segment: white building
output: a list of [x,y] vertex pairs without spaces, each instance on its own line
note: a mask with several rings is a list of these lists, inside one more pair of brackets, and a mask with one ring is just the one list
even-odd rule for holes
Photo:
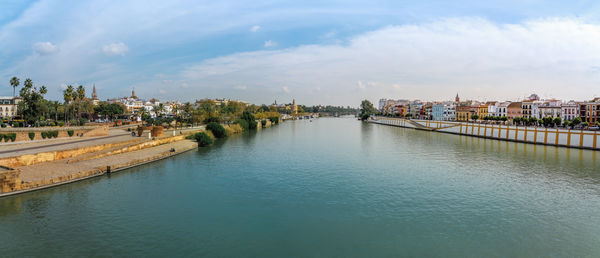
[[561,108],[561,116],[563,120],[572,120],[576,117],[579,116],[579,107],[578,103],[572,100],[566,103],[562,103]]
[[512,102],[505,101],[507,102],[498,102],[496,105],[495,109],[494,116],[502,117],[503,116],[507,116],[507,108],[510,104]]
[[444,102],[443,113],[444,117],[443,120],[448,121],[455,121],[456,119],[456,103],[452,102],[446,102],[445,104]]
[[539,118],[551,117],[554,118],[561,117],[561,101],[559,100],[546,100],[538,107],[539,109]]
[[1,97],[0,95],[0,117],[5,118],[11,118],[17,115],[18,105],[18,104],[21,100],[21,98],[19,97]]

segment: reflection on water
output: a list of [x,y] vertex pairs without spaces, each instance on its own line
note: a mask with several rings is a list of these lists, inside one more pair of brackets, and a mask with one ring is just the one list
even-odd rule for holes
[[397,256],[423,257],[552,256],[597,256],[600,252],[600,171],[597,161],[598,152],[492,140],[362,123],[353,119],[320,118],[313,121],[289,121],[275,127],[218,141],[212,146],[110,175],[62,186],[0,199],[0,249],[3,257],[50,256],[222,256],[298,257],[326,256],[362,257]]

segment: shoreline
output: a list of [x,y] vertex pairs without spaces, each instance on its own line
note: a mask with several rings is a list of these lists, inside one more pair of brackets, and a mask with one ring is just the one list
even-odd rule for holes
[[[503,127],[500,125],[495,125],[467,124],[460,122],[422,120],[411,120],[407,123],[409,120],[398,118],[378,117],[378,120],[368,120],[369,123],[419,130],[423,131],[436,132],[464,136],[509,142],[537,145],[585,150],[599,151],[600,147],[597,143],[600,136],[597,132],[591,133],[587,133],[579,130],[574,132],[570,130],[564,131],[557,129],[550,131],[546,128],[543,131],[536,128],[527,131],[528,127],[508,126]],[[492,128],[499,130],[498,135],[502,136],[501,131],[507,131],[502,135],[505,137],[500,137],[494,136],[493,130],[491,135],[487,135],[487,130]],[[592,136],[592,146],[584,146],[583,135]],[[571,145],[572,135],[579,137],[579,145]],[[554,143],[546,141],[548,133],[553,134],[556,139]],[[545,142],[537,141],[537,137],[538,133],[544,133]],[[534,141],[527,141],[527,135],[534,133]],[[566,134],[568,138],[565,143],[560,143],[559,138],[563,141],[562,134]],[[453,125],[449,127],[441,127],[442,124]],[[480,128],[484,128],[484,135],[481,135]],[[430,127],[428,126],[435,123],[437,127]],[[476,135],[473,128],[478,128]],[[460,131],[455,131],[457,127],[460,127]],[[462,133],[462,127],[465,127],[465,131]],[[467,133],[469,128],[471,128],[471,133]],[[519,132],[524,132],[520,138]],[[411,123],[416,123],[420,126],[416,126]],[[423,121],[425,125],[418,123]],[[512,131],[516,132],[511,136]]]
[[193,146],[195,147],[186,148],[180,151],[171,152],[159,154],[145,160],[134,160],[132,164],[124,163],[126,164],[119,164],[111,166],[111,171],[109,172],[105,169],[97,168],[87,171],[81,171],[91,173],[88,175],[71,179],[54,183],[38,186],[27,189],[8,192],[4,193],[0,193],[0,198],[41,190],[81,181],[97,177],[122,171],[127,169],[136,167],[151,163],[172,157],[184,153],[188,152],[199,147],[195,146]]

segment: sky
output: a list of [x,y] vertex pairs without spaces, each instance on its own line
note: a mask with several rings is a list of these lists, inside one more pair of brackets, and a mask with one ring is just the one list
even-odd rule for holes
[[463,99],[494,100],[518,100],[535,92],[543,98],[587,100],[600,96],[600,4],[596,1],[539,1],[535,0],[473,1],[415,1],[407,0],[385,1],[311,1],[218,1],[152,0],[138,1],[0,0],[0,87],[0,96],[11,96],[10,77],[31,78],[36,85],[45,85],[49,91],[47,99],[62,99],[62,90],[68,85],[83,85],[91,92],[92,85],[96,85],[100,99],[129,96],[134,88],[139,97],[147,99],[190,101],[206,98],[238,99],[258,104],[288,103],[295,99],[299,104],[314,105],[321,104],[358,106],[363,98],[375,102],[381,98],[433,100],[452,100],[457,93]]

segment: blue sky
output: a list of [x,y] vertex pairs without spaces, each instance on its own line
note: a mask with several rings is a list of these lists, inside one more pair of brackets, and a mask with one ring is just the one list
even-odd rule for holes
[[464,98],[515,100],[534,92],[546,98],[589,99],[600,93],[600,5],[591,1],[289,1],[24,1],[0,0],[0,86],[0,95],[12,95],[9,77],[31,78],[38,84],[48,86],[50,99],[59,99],[64,86],[70,84],[96,85],[102,99],[128,95],[133,87],[141,97],[188,101],[209,97],[241,99],[256,103],[289,102],[294,97],[299,103],[314,104],[357,105],[360,99],[405,98],[428,100],[450,100],[457,92]]

